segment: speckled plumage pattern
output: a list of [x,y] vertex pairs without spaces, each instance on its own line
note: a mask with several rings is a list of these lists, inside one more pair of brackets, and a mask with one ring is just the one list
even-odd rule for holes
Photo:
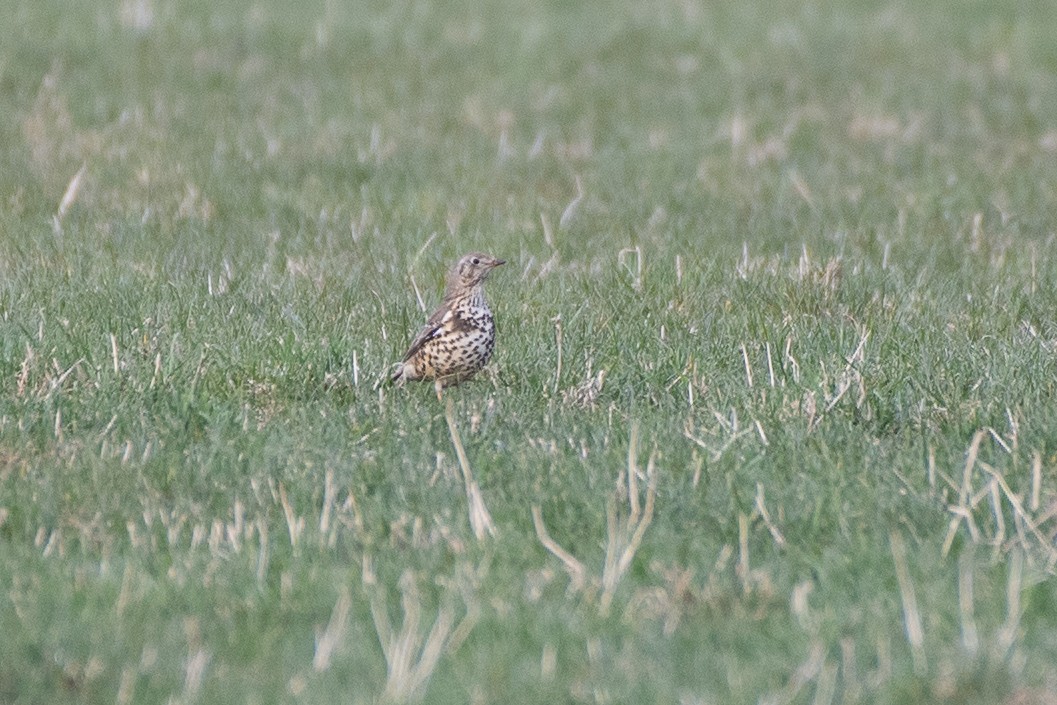
[[487,364],[493,352],[495,343],[495,326],[493,316],[484,297],[483,284],[492,270],[505,261],[482,253],[470,253],[461,258],[449,273],[443,302],[414,340],[392,376],[392,381],[434,380],[439,387],[453,386],[473,376]]

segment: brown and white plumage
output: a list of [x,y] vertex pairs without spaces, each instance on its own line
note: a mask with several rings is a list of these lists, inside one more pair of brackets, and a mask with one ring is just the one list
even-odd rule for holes
[[438,388],[455,385],[471,377],[486,365],[491,356],[495,342],[495,328],[493,315],[484,297],[483,284],[493,269],[506,262],[483,253],[475,252],[462,256],[449,273],[443,301],[415,338],[390,379],[395,382],[422,380],[434,380]]

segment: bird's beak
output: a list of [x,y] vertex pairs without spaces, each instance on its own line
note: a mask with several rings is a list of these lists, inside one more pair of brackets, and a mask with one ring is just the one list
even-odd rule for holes
[[506,263],[506,261],[501,259],[497,259],[492,263],[492,267],[496,267],[502,265]]

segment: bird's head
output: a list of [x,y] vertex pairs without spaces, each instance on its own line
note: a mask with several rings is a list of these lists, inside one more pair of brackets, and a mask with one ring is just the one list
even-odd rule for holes
[[499,259],[487,254],[476,252],[472,252],[461,257],[448,276],[448,292],[470,289],[483,283],[494,268],[504,264],[505,260]]

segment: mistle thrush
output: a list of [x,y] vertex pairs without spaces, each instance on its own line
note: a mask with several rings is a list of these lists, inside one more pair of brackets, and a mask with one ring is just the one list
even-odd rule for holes
[[413,341],[390,379],[395,382],[422,380],[434,380],[439,396],[441,387],[453,386],[471,377],[483,368],[491,357],[495,342],[495,328],[493,315],[484,297],[483,284],[493,269],[506,261],[478,252],[463,255],[449,272],[443,301]]

